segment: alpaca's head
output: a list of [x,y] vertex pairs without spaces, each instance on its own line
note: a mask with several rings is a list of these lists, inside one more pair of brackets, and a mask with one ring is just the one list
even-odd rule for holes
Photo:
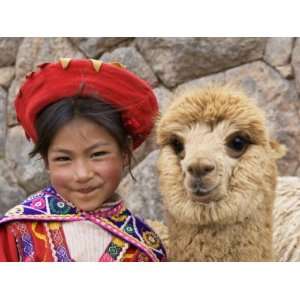
[[167,211],[175,218],[182,222],[191,224],[228,223],[241,221],[252,215],[258,210],[272,205],[276,180],[276,160],[284,154],[284,148],[270,139],[266,128],[264,114],[257,106],[242,93],[223,87],[211,87],[206,89],[196,90],[177,97],[157,123],[157,138],[161,149],[159,163],[161,189]]

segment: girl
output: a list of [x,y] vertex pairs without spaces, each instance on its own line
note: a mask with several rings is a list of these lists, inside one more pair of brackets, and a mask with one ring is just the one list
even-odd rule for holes
[[160,240],[151,228],[130,212],[116,193],[125,165],[130,167],[131,150],[137,148],[145,139],[153,127],[153,121],[158,109],[156,98],[148,84],[118,64],[109,64],[94,60],[78,60],[62,59],[59,63],[43,64],[38,72],[28,75],[15,100],[17,118],[24,129],[27,137],[33,141],[35,145],[30,157],[40,154],[48,171],[51,185],[31,196],[5,214],[0,220],[0,261],[166,261],[166,253]]

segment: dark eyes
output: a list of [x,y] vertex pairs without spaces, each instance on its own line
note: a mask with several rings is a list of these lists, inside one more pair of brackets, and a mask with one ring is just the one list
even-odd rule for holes
[[[107,154],[109,152],[105,151],[97,151],[99,152],[92,153],[91,158],[96,158],[101,157]],[[54,161],[61,162],[65,162],[71,160],[71,158],[67,156],[62,156],[54,158]]]
[[238,158],[244,154],[250,144],[250,140],[249,138],[238,133],[239,134],[235,134],[228,138],[226,144],[228,152],[229,155],[234,158]]
[[[250,144],[251,144],[250,139],[247,135],[240,133],[235,133],[228,138],[226,142],[227,151],[230,156],[234,158],[238,158],[244,154]],[[170,143],[169,143],[171,147],[177,156],[178,155],[181,159],[184,157],[185,153],[184,143],[182,142],[180,138],[179,138],[175,136],[170,139]]]
[[58,162],[68,161],[69,159],[69,157],[65,156],[61,156],[63,157],[58,157],[54,158],[54,161],[60,161]]
[[93,152],[92,157],[99,157],[107,154],[109,152],[105,151],[99,151],[94,153]]
[[172,137],[170,141],[170,145],[177,156],[178,155],[183,156],[184,154],[184,145],[182,141],[177,137]]

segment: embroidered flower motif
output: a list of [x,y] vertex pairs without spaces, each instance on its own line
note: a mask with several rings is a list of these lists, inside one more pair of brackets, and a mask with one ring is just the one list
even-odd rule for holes
[[124,227],[125,230],[128,234],[132,234],[134,232],[134,228],[130,225],[126,225],[125,229]]
[[66,203],[62,201],[58,201],[57,198],[53,197],[49,197],[49,205],[51,213],[58,214],[66,214],[70,212],[71,208],[71,207],[66,204]]
[[19,205],[16,206],[8,211],[5,215],[6,216],[12,216],[19,215],[23,214],[24,210],[23,206]]
[[62,202],[57,202],[57,206],[61,209],[63,209],[65,206],[66,205]]
[[158,239],[157,235],[153,232],[149,231],[145,231],[144,233],[143,231],[143,238],[146,244],[151,247],[157,249],[160,245],[159,239]]
[[38,192],[34,194],[29,196],[24,202],[25,204],[26,202],[26,204],[31,202],[33,200],[38,198],[42,198],[43,197],[43,193],[42,192]]
[[108,250],[109,254],[115,259],[117,258],[122,249],[123,248],[121,248],[116,245],[112,243],[109,247]]
[[45,199],[41,198],[35,198],[37,199],[33,199],[30,205],[32,207],[38,209],[43,209],[47,206],[46,205]]

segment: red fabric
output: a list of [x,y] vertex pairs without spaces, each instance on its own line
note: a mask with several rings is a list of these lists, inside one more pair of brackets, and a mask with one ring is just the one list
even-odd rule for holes
[[[21,247],[18,251],[18,241],[20,246],[21,233],[18,228],[17,223],[12,222],[0,226],[0,262],[15,262],[24,261],[24,257],[19,257],[19,251],[22,252]],[[43,223],[37,222],[23,222],[24,226],[26,226],[26,230],[32,238],[34,249],[34,256],[33,261],[48,262],[53,262],[54,260],[52,253],[51,248],[47,234],[43,225]],[[36,223],[35,232],[34,233],[32,227],[34,223]],[[37,233],[41,235],[37,236]]]
[[[58,223],[61,235],[55,238],[52,234],[50,243],[49,234],[46,230],[43,222],[33,222],[27,221],[25,222],[13,222],[0,225],[0,262],[17,262],[21,261],[26,262],[51,262],[55,261],[54,256],[54,239],[63,239],[60,241],[70,256],[61,224],[62,223]],[[137,248],[131,245],[129,247],[123,255],[121,261],[126,262],[150,261],[150,258]],[[26,257],[24,254],[21,243],[23,233],[29,234],[32,240],[32,244],[33,248],[32,257]],[[23,226],[21,230],[20,224]]]
[[8,225],[4,225],[0,226],[0,262],[18,262],[19,260],[15,237],[14,236]]
[[[54,260],[48,235],[42,222],[25,222],[28,232],[31,236],[32,237],[35,251],[34,256],[34,261],[43,262],[53,262]],[[33,231],[33,224],[37,224]]]
[[127,70],[107,63],[103,63],[99,71],[95,70],[91,61],[86,59],[84,60],[72,60],[65,70],[60,63],[55,63],[43,64],[40,71],[28,75],[15,100],[15,106],[18,119],[25,131],[27,136],[36,142],[37,138],[37,134],[34,125],[37,114],[46,106],[65,97],[78,96],[87,96],[95,98],[100,98],[115,107],[120,108],[124,126],[133,139],[133,144],[134,148],[138,147],[145,139],[150,132],[153,126],[154,119],[158,111],[158,106],[156,98],[151,88],[146,82]]

